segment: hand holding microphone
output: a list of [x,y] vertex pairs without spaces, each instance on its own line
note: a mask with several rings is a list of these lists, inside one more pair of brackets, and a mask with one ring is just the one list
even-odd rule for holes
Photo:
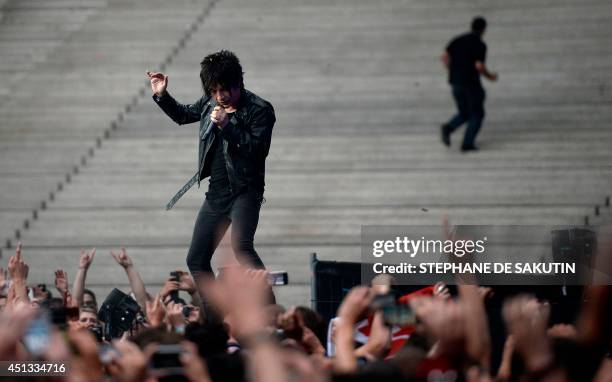
[[220,129],[222,129],[228,124],[229,120],[228,114],[227,113],[223,107],[219,106],[215,106],[210,116],[211,121],[217,125]]

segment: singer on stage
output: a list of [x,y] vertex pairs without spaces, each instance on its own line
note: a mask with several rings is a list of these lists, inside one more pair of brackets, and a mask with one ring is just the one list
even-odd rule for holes
[[186,191],[204,178],[209,177],[208,191],[197,217],[187,258],[188,268],[196,280],[204,276],[212,276],[211,257],[231,223],[231,246],[241,261],[248,261],[248,266],[264,269],[264,264],[255,250],[253,243],[264,192],[265,162],[270,147],[272,130],[275,122],[274,109],[270,103],[244,88],[242,67],[236,55],[229,51],[223,50],[205,57],[201,63],[200,75],[204,96],[192,104],[185,105],[178,102],[167,92],[168,76],[158,72],[147,72],[154,95],[153,99],[172,120],[180,125],[199,122],[199,153],[195,175],[178,192],[167,205],[167,209],[171,208]]

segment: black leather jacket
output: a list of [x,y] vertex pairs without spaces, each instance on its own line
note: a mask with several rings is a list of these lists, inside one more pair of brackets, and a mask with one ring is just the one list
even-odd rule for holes
[[[220,131],[223,138],[223,151],[232,192],[240,192],[248,188],[252,188],[263,193],[265,172],[265,161],[270,147],[272,130],[276,119],[273,108],[271,104],[248,90],[244,89],[241,94],[236,112],[232,113],[229,123]],[[217,129],[216,125],[211,125],[210,114],[216,105],[215,100],[208,96],[204,96],[192,104],[185,105],[178,102],[167,92],[161,97],[153,96],[154,100],[169,117],[179,125],[187,124],[199,121],[199,151],[197,167],[197,172],[167,205],[169,210],[195,182],[199,182],[210,175],[211,167],[211,154],[210,149],[214,141],[216,134],[212,134],[212,129]]]

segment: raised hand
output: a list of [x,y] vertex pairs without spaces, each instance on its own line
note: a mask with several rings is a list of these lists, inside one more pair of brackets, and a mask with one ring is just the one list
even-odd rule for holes
[[443,300],[431,297],[416,297],[410,301],[410,306],[421,321],[427,333],[436,339],[448,343],[454,343],[460,341],[465,335],[465,329],[464,309],[460,304],[452,300]]
[[129,341],[120,341],[116,340],[112,342],[114,346],[121,355],[121,357],[114,358],[112,362],[108,366],[109,373],[117,380],[123,382],[133,382],[148,380],[147,369],[147,365],[155,350],[155,345],[151,344],[146,347],[142,352],[137,345]]
[[110,252],[111,256],[115,259],[115,261],[125,269],[129,268],[129,267],[133,266],[133,264],[132,259],[128,256],[126,251],[125,248],[121,248],[121,252],[117,254],[111,250]]
[[55,271],[55,285],[56,289],[61,293],[59,294],[65,295],[68,291],[68,278],[67,274],[64,270],[60,269],[59,269]]
[[95,254],[96,249],[94,247],[92,250],[88,252],[89,251],[82,250],[80,255],[79,264],[79,269],[82,269],[87,270],[93,261]]
[[259,332],[266,327],[266,319],[263,308],[266,304],[270,291],[270,287],[267,282],[267,271],[263,270],[247,269],[240,267],[228,267],[222,278],[215,281],[208,281],[204,288],[206,295],[215,308],[224,313],[231,315],[234,325],[231,331],[241,336]]
[[[0,359],[6,360],[13,359],[17,353],[16,348],[20,340],[27,328],[31,320],[35,317],[36,309],[27,304],[18,304],[0,312],[0,338],[3,338],[0,342]],[[10,295],[7,300],[12,297]]]
[[368,287],[356,287],[351,290],[344,299],[338,310],[338,315],[342,321],[349,323],[355,323],[359,317],[368,307],[373,298],[373,295]]
[[28,275],[29,270],[29,266],[24,262],[21,255],[21,251],[22,245],[19,243],[16,250],[16,255],[10,258],[8,264],[8,272],[12,280],[26,280]]
[[187,291],[190,295],[196,292],[196,286],[194,281],[190,274],[188,272],[177,270],[177,272],[180,272],[179,285],[179,290]]
[[169,302],[167,306],[167,315],[169,323],[175,328],[181,327],[185,327],[185,318],[183,314],[183,308],[181,304],[176,304],[173,302]]
[[147,71],[146,74],[150,80],[151,86],[152,91],[158,96],[163,96],[166,90],[168,83],[168,76],[160,72],[155,72]]
[[159,293],[152,302],[147,301],[145,307],[147,319],[149,323],[152,327],[157,327],[161,326],[166,315],[165,309],[163,304],[161,295]]
[[440,281],[441,282],[438,282],[434,285],[433,296],[437,298],[443,300],[447,300],[451,298],[449,290],[447,286],[444,282]]
[[170,278],[165,282],[165,283],[160,292],[159,293],[162,299],[163,299],[171,293],[171,292],[179,290],[179,282],[175,281]]
[[546,332],[550,310],[549,306],[541,303],[534,297],[526,295],[521,295],[505,301],[503,309],[503,316],[509,331],[514,337],[516,342],[517,347],[527,344],[531,344],[531,342],[546,336]]
[[512,336],[514,341],[514,347],[518,355],[522,357],[528,370],[532,371],[536,371],[544,369],[550,365],[553,359],[552,350],[552,346],[546,332],[550,311],[550,307],[546,304],[540,303],[535,297],[526,295],[520,295],[505,301],[502,312],[508,331]]
[[[70,374],[75,380],[92,381],[102,380],[104,377],[104,366],[101,361],[99,354],[98,345],[92,334],[87,330],[72,330],[67,332],[67,335],[70,340],[71,347],[74,347],[76,351],[71,357],[70,364]],[[69,325],[73,326],[69,321]]]
[[218,127],[222,129],[223,128],[228,124],[229,120],[227,113],[223,107],[219,106],[215,106],[212,112],[211,113],[210,118],[213,123],[217,124]]

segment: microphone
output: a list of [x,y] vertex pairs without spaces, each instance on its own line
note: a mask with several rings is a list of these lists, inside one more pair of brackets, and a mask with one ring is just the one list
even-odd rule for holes
[[204,132],[201,137],[201,139],[205,140],[206,138],[212,131],[215,126],[215,124],[211,119],[208,125],[208,126]]

